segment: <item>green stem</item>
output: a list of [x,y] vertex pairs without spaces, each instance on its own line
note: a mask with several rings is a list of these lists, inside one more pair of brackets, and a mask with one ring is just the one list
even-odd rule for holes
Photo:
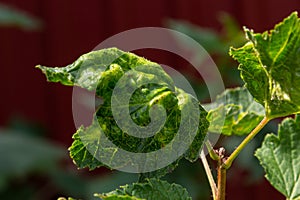
[[207,140],[206,143],[205,141],[206,147],[208,151],[211,158],[216,161],[219,161],[220,157],[219,159],[219,156],[214,150],[210,142]]
[[230,168],[231,165],[233,161],[238,155],[242,150],[255,136],[269,121],[269,120],[271,120],[266,117],[265,116],[255,129],[254,128],[251,132],[234,151],[227,159],[223,164],[223,167],[226,169]]
[[210,187],[211,187],[213,198],[214,200],[216,199],[217,189],[216,184],[214,180],[213,176],[211,172],[211,170],[208,164],[207,160],[203,151],[202,149],[200,156],[202,162],[208,179]]

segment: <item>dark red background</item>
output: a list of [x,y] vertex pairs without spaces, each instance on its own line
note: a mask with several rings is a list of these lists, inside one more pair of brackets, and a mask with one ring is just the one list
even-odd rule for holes
[[[300,0],[213,0],[204,1],[196,0],[161,0],[143,1],[131,0],[127,1],[115,0],[88,0],[84,1],[74,0],[2,0],[2,2],[26,11],[39,18],[44,22],[44,27],[41,31],[33,32],[28,32],[12,28],[0,28],[0,46],[1,80],[0,89],[1,93],[0,116],[0,126],[5,126],[13,116],[20,115],[31,121],[36,121],[44,125],[48,130],[48,136],[67,145],[71,144],[71,136],[75,130],[72,115],[71,100],[72,88],[64,87],[59,84],[50,84],[46,82],[44,76],[33,66],[40,64],[51,66],[63,66],[72,62],[80,55],[90,51],[99,43],[105,39],[119,32],[134,28],[148,26],[162,26],[163,19],[170,18],[187,20],[200,26],[220,29],[220,25],[217,19],[217,14],[221,11],[226,11],[233,15],[241,25],[245,25],[259,32],[272,28],[275,24],[294,11],[300,10]],[[237,176],[237,182],[229,185],[228,194],[237,193],[237,198],[246,195],[251,199],[284,199],[280,196],[272,197],[273,191],[268,184],[260,185],[260,187],[243,190],[239,190],[240,183]],[[231,195],[229,199],[236,198]]]

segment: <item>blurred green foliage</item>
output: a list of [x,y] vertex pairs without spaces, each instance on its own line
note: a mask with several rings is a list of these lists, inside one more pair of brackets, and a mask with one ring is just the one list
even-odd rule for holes
[[[228,87],[239,86],[243,84],[240,78],[236,63],[230,58],[228,54],[230,46],[240,46],[245,43],[245,38],[240,26],[234,18],[227,13],[224,12],[220,13],[218,18],[220,22],[222,28],[219,32],[211,28],[203,28],[186,21],[169,19],[165,23],[166,27],[180,32],[190,37],[200,44],[208,53],[213,59],[219,69],[222,76],[223,80],[225,80],[225,86]],[[190,45],[184,41],[179,38],[174,38],[177,40],[178,44],[190,50]],[[201,89],[203,89],[199,85],[195,87]]]
[[33,31],[34,30],[38,30],[42,28],[42,21],[32,16],[26,12],[20,10],[2,3],[0,3],[0,26],[3,27],[16,27],[23,30]]
[[110,175],[95,175],[94,177],[86,178],[83,173],[81,176],[74,166],[70,167],[66,164],[69,158],[67,148],[52,141],[43,136],[44,132],[40,125],[28,122],[24,119],[16,118],[10,123],[9,127],[0,129],[0,199],[21,199],[23,200],[42,199],[46,200],[55,199],[60,196],[69,196],[73,195],[77,197],[83,198],[88,200],[92,198],[95,191],[103,192],[107,192],[116,188],[121,184],[125,184],[133,182],[137,180],[137,175],[118,172],[115,172]]

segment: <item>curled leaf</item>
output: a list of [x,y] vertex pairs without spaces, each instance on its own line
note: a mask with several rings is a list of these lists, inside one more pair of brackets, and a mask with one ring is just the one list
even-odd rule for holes
[[[198,157],[206,132],[208,125],[206,118],[206,111],[201,107],[196,99],[175,86],[171,78],[159,65],[130,53],[124,52],[115,48],[110,48],[85,54],[72,64],[61,68],[53,68],[38,66],[47,76],[48,81],[59,82],[65,85],[75,85],[90,90],[95,90],[97,96],[103,98],[103,103],[97,109],[92,125],[86,128],[82,127],[73,135],[74,141],[70,149],[70,155],[79,168],[88,167],[92,169],[103,166],[115,169],[133,172],[152,173],[143,177],[150,177],[156,175],[161,176],[174,169],[179,159],[183,157],[194,162]],[[153,173],[153,169],[158,171]]]

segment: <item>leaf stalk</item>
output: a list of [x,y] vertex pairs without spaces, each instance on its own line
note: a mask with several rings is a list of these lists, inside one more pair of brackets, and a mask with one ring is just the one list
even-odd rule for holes
[[261,120],[261,121],[256,128],[254,128],[251,132],[240,144],[234,151],[227,159],[223,164],[223,166],[225,169],[229,169],[231,166],[233,161],[239,154],[242,150],[259,132],[270,120],[269,118],[265,117]]
[[200,154],[200,157],[204,167],[204,169],[206,173],[209,183],[210,186],[212,191],[213,199],[215,200],[217,195],[217,187],[215,182],[210,168],[205,155],[203,149]]

